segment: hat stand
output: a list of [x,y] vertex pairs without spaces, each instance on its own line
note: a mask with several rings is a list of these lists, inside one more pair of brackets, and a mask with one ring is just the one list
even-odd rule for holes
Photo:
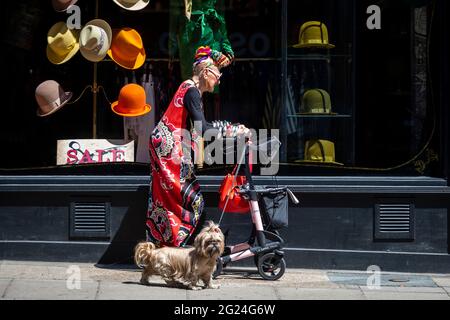
[[97,139],[97,95],[99,91],[99,87],[97,81],[97,62],[95,62],[93,68],[94,66],[93,77],[93,82],[91,91],[93,95],[93,139]]
[[[67,105],[69,105],[77,103],[84,95],[86,91],[86,90],[90,89],[93,96],[93,122],[92,133],[93,139],[97,139],[97,93],[98,95],[100,89],[104,89],[103,87],[98,85],[97,78],[98,71],[97,70],[97,62],[94,62],[93,67],[93,80],[92,85],[87,85],[79,96],[73,101],[67,103]],[[95,5],[95,17],[97,20],[98,16],[99,2],[100,1],[96,0]],[[108,101],[106,94],[104,91],[105,97]]]
[[[92,85],[88,85],[82,92],[78,98],[74,101],[67,103],[70,104],[74,104],[79,101],[79,100],[84,94],[87,89],[91,89],[91,92],[93,96],[93,107],[92,114],[93,120],[92,135],[93,139],[97,139],[97,106],[98,102],[97,95],[98,94],[100,89],[103,89],[103,87],[98,85],[97,79],[98,71],[98,67],[97,62],[93,62],[93,78]],[[96,20],[98,17],[98,9],[99,5],[98,4],[98,0],[96,0],[95,15]],[[106,94],[105,92],[105,96],[106,98]]]
[[[93,80],[92,89],[91,91],[93,95],[93,139],[97,139],[97,95],[99,91],[99,87],[97,81],[97,70],[98,70],[97,66],[97,62],[94,62],[93,69],[94,67],[93,74]],[[95,18],[98,18],[99,1],[97,0],[96,0],[95,9]]]

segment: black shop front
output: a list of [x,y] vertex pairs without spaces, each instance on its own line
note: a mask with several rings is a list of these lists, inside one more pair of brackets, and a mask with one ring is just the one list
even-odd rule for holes
[[[371,1],[341,0],[285,0],[133,1],[136,7],[125,7],[126,1],[77,1],[64,10],[57,11],[51,2],[19,0],[5,4],[2,13],[2,99],[0,134],[0,259],[114,263],[131,263],[133,245],[145,238],[145,221],[148,202],[150,165],[147,147],[149,133],[161,118],[178,86],[186,77],[186,40],[186,30],[203,25],[217,31],[215,39],[221,48],[230,47],[235,55],[232,64],[222,70],[221,84],[215,92],[204,97],[205,116],[209,120],[227,120],[254,128],[259,135],[276,134],[281,143],[277,158],[271,166],[277,170],[267,175],[268,164],[255,164],[255,182],[259,185],[288,185],[300,200],[300,205],[289,207],[289,226],[281,232],[286,241],[287,267],[367,270],[368,266],[378,265],[383,271],[446,272],[450,270],[450,175],[449,33],[449,6],[445,0],[390,0],[374,6]],[[108,53],[97,62],[79,50],[82,27],[95,19],[106,21],[114,33],[121,29],[125,38],[138,40],[140,65],[126,67]],[[224,177],[234,166],[210,163],[206,157],[196,171],[205,199],[205,212],[210,220],[219,221],[218,189]],[[124,117],[113,111],[111,105],[118,100],[121,88],[134,82],[144,88],[151,111],[142,116]],[[251,217],[244,214],[225,214],[222,227],[227,231],[231,242],[245,241],[251,230]],[[63,106],[50,111],[37,101],[37,89],[42,83],[62,87]],[[76,46],[66,47],[71,40]],[[112,152],[118,146],[126,148]]]

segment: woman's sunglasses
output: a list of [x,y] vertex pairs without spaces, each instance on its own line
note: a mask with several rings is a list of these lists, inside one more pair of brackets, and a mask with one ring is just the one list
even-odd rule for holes
[[218,73],[212,69],[208,68],[206,69],[211,72],[216,78],[217,81],[219,81],[222,75],[221,73]]

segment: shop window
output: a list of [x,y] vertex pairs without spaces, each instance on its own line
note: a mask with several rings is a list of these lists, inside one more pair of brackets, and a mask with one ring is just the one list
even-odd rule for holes
[[285,120],[287,148],[285,156],[290,172],[313,172],[339,174],[351,172],[366,173],[438,174],[440,152],[436,132],[439,106],[433,96],[437,90],[432,81],[432,55],[439,55],[437,48],[433,43],[433,28],[437,27],[435,1],[385,1],[376,11],[366,10],[373,4],[369,1],[323,1],[289,1],[287,27],[290,31],[286,61],[287,67],[285,110],[288,115]]
[[[367,12],[372,1],[338,0],[293,0],[233,1],[219,0],[215,2],[218,13],[225,18],[227,35],[236,57],[232,66],[223,71],[220,87],[216,94],[204,96],[205,113],[208,120],[218,119],[239,122],[256,129],[279,129],[281,142],[279,175],[342,175],[365,174],[426,175],[441,177],[442,154],[439,145],[440,103],[437,94],[441,55],[439,43],[441,16],[437,10],[440,0],[389,0],[380,4],[380,25],[369,29],[368,20],[374,12]],[[85,1],[79,3],[82,24],[94,19],[96,12],[114,28],[131,27],[142,36],[146,54],[145,64],[133,71],[124,69],[108,57],[95,65],[78,53],[67,62],[56,65],[50,62],[46,54],[47,32],[57,21],[66,21],[71,14],[55,12],[50,3],[20,0],[6,4],[2,14],[2,69],[8,84],[2,109],[0,140],[3,149],[0,161],[1,174],[118,174],[147,175],[149,171],[146,141],[136,129],[140,120],[124,118],[111,111],[111,103],[117,100],[121,88],[127,83],[147,83],[146,93],[152,92],[152,111],[145,120],[145,130],[149,130],[160,120],[183,76],[177,43],[180,19],[186,19],[183,0],[151,1],[146,8],[136,11],[123,10],[113,2]],[[134,162],[91,164],[87,154],[79,153],[87,162],[79,165],[57,165],[57,140],[95,139],[134,141]],[[36,87],[49,78],[58,81],[65,90],[74,93],[71,102],[50,116],[37,117]],[[206,165],[198,171],[200,175],[223,174],[230,166]]]
[[439,26],[435,1],[385,1],[373,9],[371,1],[343,1],[324,0],[320,1],[288,1],[287,19],[288,45],[285,61],[287,73],[284,106],[285,120],[284,140],[286,146],[284,158],[290,165],[288,171],[302,173],[311,172],[337,174],[368,174],[379,173],[415,175],[439,175],[439,157],[438,120],[439,106],[436,98],[438,73],[435,66],[439,52],[436,30]]

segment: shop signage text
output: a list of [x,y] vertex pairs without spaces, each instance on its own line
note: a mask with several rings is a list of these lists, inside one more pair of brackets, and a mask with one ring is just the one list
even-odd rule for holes
[[57,145],[57,165],[72,165],[92,163],[124,162],[134,162],[134,141],[124,144],[123,141],[113,140],[91,139],[73,139],[71,140],[58,140]]

